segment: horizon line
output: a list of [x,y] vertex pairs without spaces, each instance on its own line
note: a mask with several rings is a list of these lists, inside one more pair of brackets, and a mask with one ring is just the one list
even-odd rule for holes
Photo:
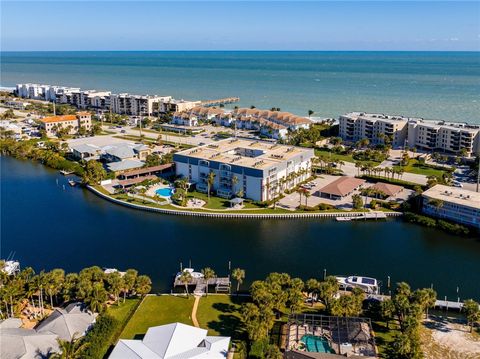
[[4,50],[0,49],[0,53],[27,52],[104,52],[465,52],[480,53],[480,49],[476,50],[325,50],[303,49],[197,49],[193,50],[185,49],[180,49],[146,50],[97,50],[89,49],[67,50]]

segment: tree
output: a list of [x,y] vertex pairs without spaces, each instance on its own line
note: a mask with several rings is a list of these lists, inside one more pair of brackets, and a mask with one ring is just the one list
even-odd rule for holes
[[273,344],[269,344],[266,349],[264,353],[264,358],[267,359],[282,359],[283,357],[283,355],[278,347],[279,346],[277,346]]
[[310,118],[312,114],[313,116],[314,112],[313,110],[308,110],[308,117]]
[[413,293],[413,297],[414,301],[420,305],[422,309],[425,313],[425,317],[427,320],[428,316],[428,311],[430,308],[434,308],[436,300],[437,294],[433,289],[429,288],[425,288],[421,289],[418,289]]
[[248,335],[249,339],[254,341],[266,338],[270,329],[272,328],[275,320],[275,316],[271,309],[265,308],[260,309],[256,304],[252,303],[247,303],[242,306],[241,310],[241,314],[242,320],[245,325],[245,328]]
[[105,308],[105,304],[108,298],[108,295],[102,283],[98,282],[93,285],[93,288],[90,294],[86,299],[89,309],[93,312],[102,313]]
[[462,310],[467,320],[467,323],[470,327],[470,332],[474,331],[473,330],[473,327],[476,322],[480,321],[480,314],[479,303],[471,299],[469,299],[464,301],[464,304]]
[[107,275],[106,280],[107,280],[109,293],[113,296],[118,305],[120,304],[119,301],[120,293],[121,291],[124,287],[124,281],[118,270]]
[[188,286],[192,279],[192,276],[190,272],[186,271],[182,271],[181,275],[180,273],[179,281],[184,284],[187,297],[189,297],[189,295]]
[[238,296],[238,294],[239,290],[244,278],[245,278],[245,270],[240,268],[235,268],[232,272],[232,276],[237,282],[237,286],[236,291]]
[[133,269],[128,269],[125,274],[123,278],[123,282],[124,286],[123,291],[124,301],[125,303],[126,295],[129,294],[134,289],[136,280],[138,275],[138,274],[137,270]]
[[101,163],[93,160],[86,163],[82,181],[86,184],[97,184],[106,177],[106,172]]
[[56,296],[61,290],[63,283],[65,279],[65,274],[63,269],[53,269],[52,271],[48,273],[46,277],[46,281],[45,290],[48,295],[50,298],[50,304],[53,309],[53,296]]
[[216,275],[213,269],[209,267],[207,267],[201,270],[202,275],[203,274],[205,282],[206,282],[206,296],[208,296],[208,281],[216,277]]
[[89,344],[88,342],[84,342],[79,338],[77,333],[75,333],[70,341],[57,338],[58,346],[59,344],[60,353],[55,353],[48,357],[50,358],[55,359],[79,359],[83,358],[83,355]]
[[207,186],[208,202],[210,199],[210,193],[211,189],[214,184],[216,174],[212,171],[210,171],[207,177]]
[[161,159],[159,155],[155,153],[153,153],[148,155],[147,154],[144,167],[151,167],[160,165],[161,161]]
[[363,208],[363,201],[360,195],[356,194],[355,193],[352,197],[353,204],[353,208],[358,210]]
[[386,323],[387,327],[388,330],[389,328],[389,323],[394,317],[395,311],[395,307],[391,299],[387,299],[383,301],[382,301],[380,305],[380,314],[382,318]]
[[320,282],[319,291],[319,297],[324,303],[327,309],[327,311],[330,309],[331,303],[334,297],[337,293],[339,289],[339,284],[337,280],[334,276],[329,276],[327,277],[326,277],[325,281]]
[[148,294],[151,290],[151,285],[152,283],[150,278],[146,275],[141,275],[136,278],[135,283],[134,290],[137,295],[144,296]]
[[314,299],[313,297],[315,293],[318,293],[320,287],[320,283],[317,279],[311,278],[312,279],[308,279],[305,284],[306,289],[311,300],[311,304],[313,308],[314,303]]
[[429,205],[435,208],[436,215],[438,216],[438,214],[439,210],[443,207],[444,203],[442,200],[438,199],[429,199],[428,202]]

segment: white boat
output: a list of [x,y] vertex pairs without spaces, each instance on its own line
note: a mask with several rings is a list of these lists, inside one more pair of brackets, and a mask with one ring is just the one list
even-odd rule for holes
[[176,275],[176,279],[179,279],[183,272],[189,272],[192,278],[195,279],[203,278],[204,276],[203,274],[199,272],[195,272],[193,268],[184,268],[182,272],[178,272]]
[[2,271],[8,275],[14,275],[19,272],[20,272],[20,263],[17,261],[12,260],[8,260],[4,262],[3,268],[1,268],[1,272]]
[[340,222],[347,221],[352,221],[352,217],[339,216],[339,217],[334,218],[337,219],[335,220]]
[[68,180],[69,185],[73,187],[74,186],[76,186],[77,182],[74,180]]
[[340,289],[349,290],[349,289],[358,288],[362,289],[365,293],[372,294],[379,294],[379,284],[377,279],[369,277],[357,276],[351,276],[345,277],[341,276],[337,276],[336,278],[340,285]]

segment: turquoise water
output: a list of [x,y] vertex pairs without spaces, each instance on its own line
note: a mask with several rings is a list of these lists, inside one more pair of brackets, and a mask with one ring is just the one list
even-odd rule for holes
[[76,86],[84,88],[103,89],[145,94],[173,95],[178,98],[197,99],[213,99],[230,96],[240,96],[240,106],[254,105],[259,108],[277,107],[304,116],[310,108],[320,117],[336,117],[340,114],[354,110],[371,111],[476,123],[480,123],[480,52],[234,52],[6,52],[1,53],[1,86],[12,86],[20,82],[36,82]]
[[156,193],[157,194],[164,197],[171,197],[171,196],[173,193],[173,189],[171,188],[162,188],[155,191]]
[[316,336],[312,335],[304,335],[301,339],[301,341],[305,343],[306,348],[308,352],[332,353],[333,353],[333,351],[329,344],[327,340],[321,337]]

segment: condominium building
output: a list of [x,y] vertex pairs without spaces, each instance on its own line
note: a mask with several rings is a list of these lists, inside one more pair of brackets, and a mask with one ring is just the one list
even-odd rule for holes
[[359,112],[352,112],[339,117],[339,136],[345,141],[355,142],[363,139],[367,139],[373,144],[384,144],[389,138],[393,147],[400,147],[404,145],[407,138],[408,124],[409,119],[401,116],[390,116],[382,114],[374,114]]
[[91,114],[87,112],[79,112],[75,115],[67,115],[46,117],[40,120],[40,128],[46,131],[47,137],[54,137],[59,129],[66,129],[68,132],[68,134],[73,134],[77,133],[81,126],[88,131],[91,129]]
[[480,193],[466,190],[461,188],[445,186],[446,185],[436,185],[422,193],[423,199],[423,212],[434,217],[443,218],[474,227],[480,228]]
[[459,154],[464,148],[468,156],[476,154],[480,154],[480,126],[461,124],[445,124],[441,122],[437,122],[418,120],[409,122],[408,128],[408,143],[409,147],[414,147],[426,150],[438,150],[454,154]]
[[17,84],[14,92],[18,96],[23,98],[27,98],[40,100],[51,101],[56,101],[57,97],[65,92],[69,92],[80,91],[80,89],[78,88],[59,86],[36,84],[26,83],[28,84]]
[[212,190],[216,191],[218,196],[229,198],[242,192],[244,197],[258,201],[264,201],[272,199],[279,192],[292,187],[309,177],[311,169],[311,160],[314,156],[313,149],[275,144],[268,142],[240,139],[226,139],[215,143],[194,148],[175,153],[173,159],[176,166],[176,174],[195,184],[198,191],[204,192],[208,191],[208,177],[211,172],[215,174]]
[[120,94],[113,94],[110,96],[111,110],[115,113],[136,116],[148,116],[162,112],[162,104],[173,99],[169,96],[147,96],[133,95],[126,93]]

